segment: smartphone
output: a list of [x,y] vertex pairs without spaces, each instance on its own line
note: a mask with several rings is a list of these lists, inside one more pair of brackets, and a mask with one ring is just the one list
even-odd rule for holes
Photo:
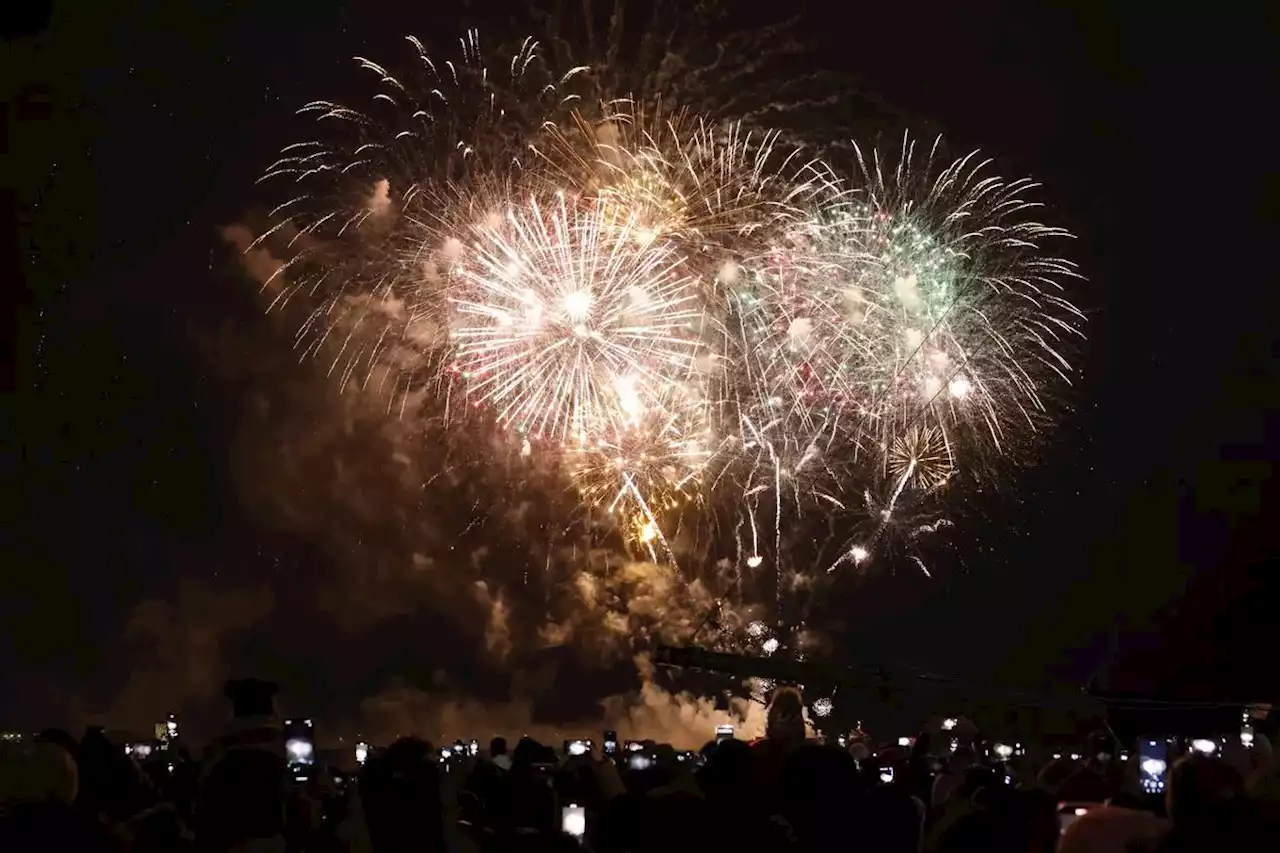
[[577,739],[564,741],[564,754],[567,756],[580,756],[588,754],[592,747],[592,742],[587,739]]
[[315,762],[314,733],[312,721],[308,719],[291,719],[284,722],[283,730],[286,762],[296,781],[305,781],[308,777]]
[[1076,820],[1102,804],[1096,803],[1074,802],[1076,803],[1060,803],[1057,810],[1059,832],[1065,832],[1068,826]]
[[735,733],[733,725],[727,724],[716,725],[715,734],[715,740],[718,742],[734,738]]
[[1163,794],[1165,790],[1168,762],[1168,741],[1164,739],[1142,738],[1139,742],[1139,780],[1143,791],[1149,794]]
[[606,730],[603,734],[603,754],[608,757],[612,757],[616,755],[618,747],[618,741],[617,732],[613,730]]
[[629,740],[624,742],[624,751],[628,754],[644,751],[644,742]]
[[652,757],[643,751],[631,751],[628,757],[628,765],[629,769],[636,771],[648,770],[652,765]]
[[561,823],[562,832],[581,840],[585,833],[586,816],[584,807],[574,804],[570,804],[562,808]]
[[879,777],[881,782],[885,784],[892,784],[895,777],[894,767],[885,767],[880,769]]
[[355,747],[355,759],[358,765],[363,766],[367,760],[369,753],[369,744],[364,742],[358,742]]

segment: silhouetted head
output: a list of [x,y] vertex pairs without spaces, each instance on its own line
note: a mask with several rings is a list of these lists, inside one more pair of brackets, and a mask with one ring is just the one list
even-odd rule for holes
[[798,690],[791,687],[782,687],[775,692],[767,713],[766,736],[772,739],[803,740],[806,734],[803,716],[803,701]]
[[1166,797],[1167,814],[1176,823],[1190,823],[1199,822],[1223,804],[1243,795],[1244,783],[1240,774],[1229,763],[1198,754],[1193,754],[1180,759],[1171,769]]
[[489,749],[489,753],[492,758],[495,758],[506,755],[508,751],[507,740],[503,737],[499,736],[493,738],[490,742]]
[[275,713],[274,699],[278,691],[278,686],[274,683],[253,678],[229,680],[224,687],[224,694],[232,703],[234,717],[270,716]]

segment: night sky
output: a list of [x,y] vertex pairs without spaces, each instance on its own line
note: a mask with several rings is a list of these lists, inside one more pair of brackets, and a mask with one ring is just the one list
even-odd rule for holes
[[[14,484],[0,585],[0,677],[0,725],[82,721],[109,710],[134,720],[177,706],[196,717],[221,713],[220,683],[233,670],[277,677],[289,706],[343,717],[396,678],[426,690],[446,671],[456,690],[496,704],[512,691],[511,680],[474,663],[483,639],[440,618],[433,606],[343,618],[340,599],[358,587],[328,548],[263,509],[253,463],[256,424],[286,417],[302,443],[310,439],[305,401],[327,391],[292,354],[288,330],[267,320],[218,230],[263,204],[252,182],[277,149],[303,132],[293,110],[309,99],[354,94],[352,54],[405,59],[404,33],[444,41],[485,15],[431,16],[402,3],[308,3],[306,15],[265,10],[278,4],[190,2],[55,3],[51,19],[6,44],[0,77],[8,99],[6,220],[16,223],[15,252],[4,254],[16,332],[5,393],[5,473]],[[1263,15],[1205,18],[1167,7],[1115,14],[1100,3],[854,4],[811,4],[802,25],[813,41],[812,66],[851,75],[844,118],[859,126],[946,132],[957,148],[982,147],[1006,168],[1041,179],[1056,221],[1080,235],[1072,255],[1089,279],[1076,296],[1090,318],[1090,343],[1060,431],[1043,446],[1041,465],[1020,473],[1004,503],[976,529],[955,531],[961,558],[935,582],[903,574],[865,584],[849,597],[846,658],[908,663],[981,680],[1086,679],[1096,674],[1113,688],[1212,698],[1280,698],[1279,670],[1255,665],[1276,644],[1273,620],[1280,602],[1274,517],[1277,378],[1274,282],[1263,212],[1272,137],[1265,135]]]

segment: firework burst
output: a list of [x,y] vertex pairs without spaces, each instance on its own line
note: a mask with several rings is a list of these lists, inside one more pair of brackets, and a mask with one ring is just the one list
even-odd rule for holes
[[[989,469],[1051,423],[1054,389],[1070,381],[1069,350],[1082,336],[1083,316],[1064,295],[1076,268],[1049,251],[1067,232],[1036,222],[1031,181],[1001,179],[976,154],[948,163],[938,142],[922,148],[908,136],[892,155],[859,150],[846,178],[779,132],[754,130],[752,110],[665,111],[669,74],[630,100],[580,65],[553,72],[532,40],[492,62],[469,32],[456,60],[433,60],[416,39],[414,68],[395,76],[376,62],[357,60],[377,81],[377,93],[364,111],[320,100],[303,109],[326,129],[321,139],[289,145],[263,177],[290,187],[257,244],[283,246],[284,263],[268,281],[277,306],[304,299],[309,309],[298,347],[324,357],[343,380],[378,377],[403,400],[444,400],[443,428],[459,432],[474,421],[449,408],[459,398],[520,438],[502,452],[517,467],[538,451],[538,470],[575,489],[583,505],[610,511],[630,543],[640,543],[654,562],[675,565],[678,534],[723,549],[721,530],[733,529],[737,555],[699,554],[725,581],[720,588],[754,596],[771,586],[774,650],[780,641],[786,595],[812,595],[837,566],[867,567],[896,552],[926,573],[924,544],[951,524],[945,505],[971,472]],[[477,458],[499,453],[476,441]]]
[[943,165],[937,139],[922,156],[915,141],[906,136],[896,161],[874,152],[869,161],[858,152],[865,201],[852,207],[853,235],[839,255],[851,303],[850,330],[860,352],[851,382],[855,395],[865,401],[867,425],[879,435],[879,446],[888,447],[905,431],[918,425],[937,428],[953,459],[957,440],[968,443],[971,454],[1006,453],[1024,430],[1034,431],[1050,423],[1045,388],[1069,381],[1068,349],[1083,338],[1083,314],[1065,298],[1066,283],[1079,277],[1072,263],[1044,253],[1042,246],[1070,237],[1069,233],[1030,218],[1041,206],[1027,197],[1038,186],[1028,180],[1007,181],[989,173],[990,161],[973,154]]
[[669,396],[670,387],[688,381],[698,346],[696,334],[699,311],[693,282],[675,248],[665,243],[641,244],[604,204],[598,202],[574,208],[562,192],[548,206],[533,200],[473,229],[473,242],[452,272],[454,367],[466,381],[472,402],[492,408],[498,420],[536,438],[583,444],[634,427]]

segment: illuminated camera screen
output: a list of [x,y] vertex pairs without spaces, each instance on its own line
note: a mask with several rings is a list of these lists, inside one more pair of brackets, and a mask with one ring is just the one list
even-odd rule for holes
[[1168,742],[1157,740],[1145,740],[1140,743],[1139,752],[1139,776],[1140,784],[1144,792],[1151,794],[1160,794],[1164,792],[1166,776],[1168,765]]
[[301,765],[309,766],[314,764],[315,756],[312,728],[310,720],[290,720],[285,723],[284,731],[285,757],[288,764],[295,767]]

